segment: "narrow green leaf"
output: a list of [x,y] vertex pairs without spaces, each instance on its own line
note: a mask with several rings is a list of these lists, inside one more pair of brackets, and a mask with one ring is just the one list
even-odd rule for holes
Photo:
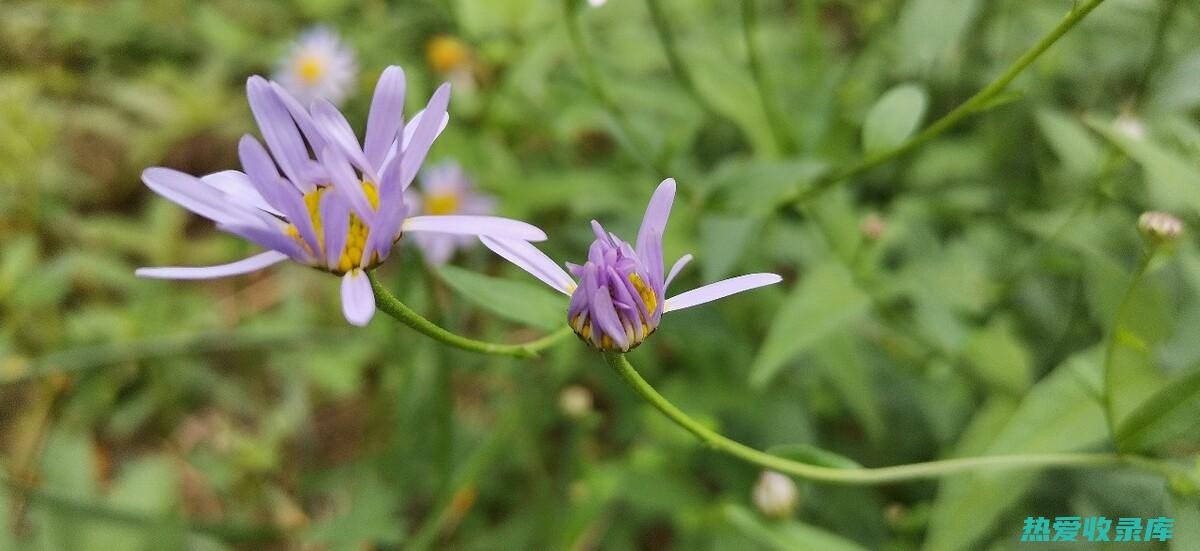
[[714,281],[727,276],[736,264],[759,225],[753,217],[709,216],[700,221],[701,270],[705,281]]
[[[1031,389],[1011,416],[1006,415],[1002,405],[998,415],[981,413],[975,418],[986,424],[964,434],[954,456],[1067,452],[1080,451],[1098,444],[1108,438],[1103,412],[1094,393],[1083,381],[1097,379],[1102,350],[1093,349],[1069,359]],[[1040,473],[1022,471],[1001,471],[957,475],[943,480],[932,511],[924,549],[931,551],[953,551],[979,548],[979,540],[996,528],[1006,511],[1017,503],[1036,483]]]
[[869,297],[854,285],[852,276],[839,263],[831,262],[813,269],[792,292],[782,305],[750,370],[750,381],[753,386],[760,388],[769,383],[783,366],[791,359],[822,341],[837,330],[847,325],[866,310],[869,305]]
[[1010,324],[1002,321],[996,321],[976,333],[969,342],[965,352],[966,360],[980,379],[998,390],[1016,395],[1022,393],[1032,382],[1032,362],[1030,353],[1021,340],[1015,333]]
[[1175,519],[1174,536],[1170,543],[1170,550],[1175,551],[1184,551],[1200,549],[1200,497],[1179,495],[1172,493],[1170,499],[1169,516]]
[[1041,131],[1047,142],[1063,165],[1071,173],[1077,175],[1091,174],[1098,170],[1103,159],[1103,151],[1097,141],[1077,119],[1053,110],[1045,109],[1038,111],[1036,120]]
[[914,133],[923,117],[927,103],[927,98],[923,89],[913,84],[904,84],[895,87],[885,93],[869,111],[862,129],[862,140],[864,152],[868,155],[888,150],[898,145]]
[[768,522],[745,507],[729,503],[723,509],[727,521],[744,535],[769,549],[784,551],[807,550],[838,551],[855,551],[865,549],[852,541],[798,521],[787,519]]
[[438,271],[447,284],[464,297],[481,307],[497,315],[510,320],[549,330],[556,329],[565,324],[567,302],[565,297],[542,286],[540,282],[535,284],[490,277],[452,266],[442,266]]
[[1178,155],[1160,146],[1147,137],[1136,137],[1117,128],[1112,124],[1094,117],[1086,117],[1085,122],[1141,165],[1146,172],[1146,183],[1154,205],[1163,208],[1179,208],[1184,205],[1196,212],[1200,211],[1200,168]]
[[1183,436],[1200,434],[1200,369],[1195,369],[1184,375],[1167,382],[1156,392],[1130,413],[1120,425],[1117,432],[1117,440],[1120,448],[1127,450],[1147,450]]
[[842,469],[859,469],[863,466],[852,459],[830,451],[807,444],[787,444],[772,447],[768,449],[769,453],[804,463],[814,465]]

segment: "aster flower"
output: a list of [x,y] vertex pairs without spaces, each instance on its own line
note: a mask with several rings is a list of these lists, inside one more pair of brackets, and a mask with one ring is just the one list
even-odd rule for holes
[[280,61],[274,76],[277,81],[305,105],[321,97],[335,104],[340,104],[346,97],[355,79],[357,66],[354,52],[344,44],[336,33],[327,27],[316,27],[304,33]]
[[[414,211],[428,215],[453,215],[457,214],[478,215],[491,214],[495,209],[495,200],[492,196],[478,192],[473,182],[457,162],[448,161],[425,170],[420,179],[420,192],[410,189],[406,199]],[[430,233],[413,235],[414,243],[420,248],[425,259],[429,264],[437,266],[448,262],[456,250],[473,245],[476,239],[472,236]]]
[[[380,78],[369,113],[365,140],[361,146],[345,118],[326,99],[318,99],[307,112],[279,86],[254,76],[247,82],[248,97],[270,151],[251,135],[244,136],[238,146],[244,172],[226,171],[198,178],[169,168],[155,167],[143,171],[143,180],[153,191],[216,223],[219,229],[237,235],[270,250],[245,259],[221,266],[146,268],[137,270],[137,276],[170,279],[206,279],[247,273],[289,259],[342,277],[342,308],[349,323],[365,326],[375,311],[374,295],[364,271],[381,264],[404,232],[432,232],[536,241],[546,239],[543,231],[519,221],[485,216],[409,216],[403,193],[415,176],[435,138],[445,126],[450,88],[444,84],[434,93],[425,110],[404,125],[402,113],[405,85],[404,76],[399,67],[388,67]],[[308,148],[320,152],[316,161],[309,156]]]
[[592,227],[596,237],[589,250],[588,259],[583,265],[567,264],[570,275],[537,248],[524,241],[486,236],[480,238],[488,248],[557,290],[569,296],[568,322],[577,335],[594,347],[606,351],[627,351],[638,345],[657,328],[663,313],[688,308],[744,291],[780,282],[780,276],[768,273],[742,275],[700,287],[663,300],[666,288],[692,258],[690,254],[682,256],[664,276],[662,238],[674,199],[676,185],[674,179],[667,179],[660,184],[650,200],[634,246],[605,231],[599,223],[593,220]]

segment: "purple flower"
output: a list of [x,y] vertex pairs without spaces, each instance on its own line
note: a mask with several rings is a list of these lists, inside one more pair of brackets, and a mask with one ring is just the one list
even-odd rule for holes
[[285,57],[280,60],[274,77],[283,87],[305,104],[320,98],[339,104],[344,100],[354,83],[357,67],[354,52],[344,44],[335,32],[325,27],[314,27],[301,36]]
[[[426,169],[420,179],[420,193],[410,188],[406,199],[415,211],[428,215],[449,215],[458,214],[481,215],[491,214],[495,209],[495,200],[492,196],[478,192],[474,184],[458,163],[449,161]],[[437,266],[447,263],[457,249],[468,247],[475,243],[474,236],[428,233],[413,236],[414,243],[420,248],[425,259],[429,264]]]
[[581,338],[597,349],[627,351],[638,345],[656,329],[663,313],[695,306],[744,291],[780,282],[780,276],[768,273],[743,275],[703,286],[663,300],[666,288],[692,257],[688,254],[680,258],[664,276],[662,237],[674,199],[676,181],[668,179],[661,183],[651,198],[637,236],[636,247],[605,231],[597,221],[591,221],[596,237],[590,248],[587,261],[582,265],[567,263],[571,276],[537,248],[525,241],[483,235],[481,239],[488,248],[571,298],[568,310],[568,323]]
[[[374,295],[364,271],[384,262],[403,232],[428,232],[534,241],[545,240],[543,231],[519,221],[487,216],[409,216],[404,196],[432,144],[446,124],[449,85],[439,87],[424,110],[405,125],[402,114],[405,80],[400,67],[386,68],[377,85],[368,118],[365,140],[361,145],[346,119],[326,99],[318,99],[308,111],[278,85],[256,76],[248,79],[248,100],[268,147],[247,134],[238,145],[244,172],[225,171],[198,178],[168,168],[154,167],[143,171],[143,181],[157,193],[216,223],[219,229],[240,236],[270,250],[230,264],[207,267],[141,268],[135,273],[142,277],[174,279],[204,279],[248,273],[288,259],[342,276],[342,300],[345,317],[352,324],[365,326],[375,311]],[[310,156],[309,149],[318,153],[316,160]]]

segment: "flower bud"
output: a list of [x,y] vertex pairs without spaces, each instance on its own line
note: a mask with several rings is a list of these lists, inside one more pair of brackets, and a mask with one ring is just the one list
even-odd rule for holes
[[1142,214],[1138,220],[1138,229],[1151,243],[1164,243],[1173,241],[1182,233],[1183,225],[1181,221],[1171,214],[1155,211],[1150,211]]
[[876,241],[881,238],[886,228],[885,221],[878,215],[873,213],[866,216],[861,223],[860,229],[864,237],[870,241]]
[[592,411],[593,399],[591,392],[587,388],[580,385],[570,385],[562,390],[559,396],[559,406],[562,412],[569,417],[576,418],[582,418]]
[[763,471],[752,491],[752,497],[754,504],[764,515],[774,518],[785,518],[791,515],[797,505],[798,493],[795,483],[787,476],[774,471]]

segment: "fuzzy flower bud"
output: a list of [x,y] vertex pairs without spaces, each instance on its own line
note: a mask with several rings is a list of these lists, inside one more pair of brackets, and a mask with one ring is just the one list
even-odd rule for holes
[[593,399],[591,392],[587,388],[580,385],[570,385],[562,390],[559,396],[559,406],[562,412],[569,417],[574,418],[582,418],[592,411]]
[[1138,220],[1139,231],[1150,241],[1154,243],[1164,243],[1173,241],[1182,233],[1183,225],[1181,221],[1171,214],[1155,211],[1150,211],[1142,214]]
[[787,476],[774,471],[763,471],[752,491],[752,498],[755,505],[764,515],[774,518],[787,518],[794,510],[798,501],[798,492],[795,483]]
[[864,237],[870,241],[877,241],[882,237],[886,227],[883,218],[876,214],[868,214],[862,221],[860,229]]

